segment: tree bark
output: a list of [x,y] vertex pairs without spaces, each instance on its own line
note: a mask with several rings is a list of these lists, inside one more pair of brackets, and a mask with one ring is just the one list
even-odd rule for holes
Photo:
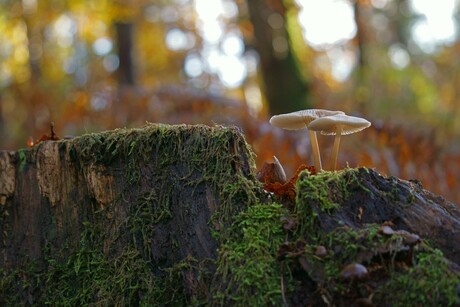
[[0,138],[4,140],[5,138],[6,140],[5,128],[5,124],[3,112],[3,98],[1,92],[0,94]]
[[[416,180],[406,181],[393,177],[387,178],[373,170],[361,168],[357,174],[349,172],[344,175],[344,180],[349,182],[346,188],[350,193],[346,195],[338,193],[330,196],[329,200],[340,205],[340,209],[334,210],[332,214],[321,209],[322,203],[318,198],[309,202],[311,208],[318,216],[319,230],[329,232],[341,226],[346,225],[355,229],[360,229],[371,223],[383,224],[390,221],[395,229],[402,229],[414,233],[431,242],[437,247],[442,250],[445,256],[453,262],[460,265],[460,237],[460,210],[456,205],[435,194],[423,189],[421,183]],[[322,187],[332,192],[336,187],[337,182],[332,182],[328,185]],[[311,189],[301,190],[302,194],[312,193]]]
[[358,51],[358,63],[357,67],[359,74],[360,81],[362,81],[364,76],[362,76],[363,72],[362,72],[365,68],[367,64],[366,61],[366,47],[367,43],[366,36],[366,31],[365,33],[366,26],[364,21],[362,9],[362,5],[359,0],[356,0],[353,5],[355,21],[357,29],[356,38],[356,43]]
[[116,33],[117,44],[119,60],[119,66],[117,74],[118,82],[122,86],[127,85],[132,87],[135,83],[135,71],[132,52],[133,46],[133,24],[124,22],[116,22],[114,25]]
[[298,63],[292,50],[289,35],[286,29],[286,9],[282,1],[251,0],[247,2],[250,18],[254,28],[254,45],[260,57],[260,65],[263,83],[263,90],[267,101],[270,114],[280,114],[310,108],[312,107],[309,97],[309,90],[308,85],[301,72]]

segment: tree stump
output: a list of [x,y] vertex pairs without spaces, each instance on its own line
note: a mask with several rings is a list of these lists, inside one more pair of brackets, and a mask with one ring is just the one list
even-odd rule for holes
[[[189,262],[191,276],[184,280],[175,273],[173,289],[158,290],[156,295],[170,295],[167,291],[180,292],[179,300],[185,298],[181,291],[193,293],[193,274],[198,273],[191,264],[216,258],[218,242],[213,234],[227,227],[235,213],[243,208],[251,196],[249,190],[253,180],[251,171],[253,160],[242,135],[232,128],[197,126],[149,125],[142,129],[124,129],[82,136],[70,140],[42,142],[33,148],[0,153],[0,186],[2,242],[0,264],[5,273],[18,268],[31,274],[46,274],[47,278],[54,279],[58,273],[70,278],[64,283],[62,278],[56,278],[43,292],[38,284],[27,285],[33,277],[25,276],[14,282],[12,290],[2,289],[1,297],[15,290],[21,299],[17,302],[42,303],[48,300],[58,303],[110,302],[123,305],[137,301],[150,302],[154,295],[147,295],[155,283],[171,277],[169,269],[182,262]],[[106,279],[114,284],[102,283],[84,291],[94,291],[89,297],[82,297],[83,287],[91,285],[94,278]],[[116,281],[110,280],[113,274],[125,275]],[[116,288],[121,285],[133,290]]]
[[460,212],[455,205],[423,189],[419,182],[384,177],[374,170],[365,168],[310,174],[307,170],[300,174],[295,189],[295,201],[282,200],[275,194],[267,192],[256,178],[252,153],[238,129],[219,127],[149,124],[141,129],[123,129],[86,135],[69,140],[43,142],[31,149],[0,153],[0,224],[2,231],[0,267],[0,305],[147,305],[151,306],[216,305],[333,305],[343,306],[364,304],[385,305],[459,305]]

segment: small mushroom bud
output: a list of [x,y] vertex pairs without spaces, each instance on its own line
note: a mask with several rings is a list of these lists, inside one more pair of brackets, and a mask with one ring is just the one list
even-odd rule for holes
[[409,250],[407,255],[406,262],[409,266],[412,266],[414,261],[413,257],[414,251],[414,246],[418,244],[420,241],[420,237],[417,235],[404,230],[398,230],[396,233],[400,235],[403,239],[403,244],[409,246]]
[[318,247],[317,245],[315,252],[315,256],[322,258],[326,256],[327,255],[327,251],[325,247],[321,245],[319,245]]
[[282,184],[284,184],[287,180],[287,178],[284,169],[278,159],[274,156],[274,163],[269,163],[265,162],[260,171],[256,175],[258,180],[264,183],[273,183],[278,182]]
[[273,156],[274,160],[274,176],[277,180],[277,181],[281,183],[285,183],[287,181],[287,177],[285,171],[283,167],[279,161],[276,157],[277,156]]
[[403,244],[410,246],[413,246],[419,243],[420,241],[420,237],[417,235],[403,230],[399,230],[397,233],[403,238]]
[[365,266],[356,263],[352,263],[344,267],[340,273],[340,277],[345,280],[361,280],[365,279],[368,275],[368,271]]
[[296,225],[297,227],[297,222],[295,218],[291,217],[281,217],[280,220],[283,224],[283,228],[285,231],[289,231],[295,229]]
[[394,234],[395,234],[395,232],[390,226],[384,225],[380,227],[379,232],[380,233],[384,235],[390,236]]
[[295,243],[296,249],[299,250],[304,251],[305,249],[306,244],[307,244],[304,240],[300,239],[298,239]]
[[389,221],[384,221],[386,222],[383,222],[382,226],[386,226],[395,227],[395,224],[393,222]]

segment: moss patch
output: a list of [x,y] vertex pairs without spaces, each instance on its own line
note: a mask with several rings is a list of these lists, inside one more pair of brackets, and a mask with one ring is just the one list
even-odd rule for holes
[[276,253],[285,238],[280,219],[287,214],[287,210],[278,204],[254,204],[238,214],[230,230],[231,236],[221,243],[219,250],[218,265],[216,276],[217,286],[213,289],[214,299],[218,305],[231,305],[236,304],[244,306],[282,305],[281,267],[276,258]]
[[[432,249],[418,253],[416,257],[416,266],[409,268],[402,272],[395,272],[390,280],[377,290],[376,297],[376,301],[383,302],[388,305],[397,306],[425,306],[429,305],[450,306],[458,306],[460,303],[458,288],[460,284],[460,279],[458,275],[453,273],[449,267],[448,263],[443,256],[442,252],[436,249]],[[387,294],[392,292],[392,296]]]
[[314,176],[310,176],[306,171],[300,176],[297,185],[296,205],[295,208],[299,226],[298,230],[300,234],[307,234],[310,238],[321,234],[316,232],[321,229],[318,224],[320,221],[316,218],[322,213],[330,214],[341,208],[340,204],[346,201],[350,195],[349,187],[353,184],[359,184],[358,173],[355,169],[349,169],[345,173],[344,171],[330,172],[322,172]]

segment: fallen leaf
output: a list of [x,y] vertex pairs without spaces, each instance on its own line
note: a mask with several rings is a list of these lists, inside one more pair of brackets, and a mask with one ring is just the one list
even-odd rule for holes
[[265,190],[273,193],[282,200],[288,200],[294,203],[296,194],[295,191],[295,185],[297,181],[299,174],[304,170],[308,170],[312,174],[316,174],[315,168],[312,166],[301,165],[297,170],[293,177],[288,181],[284,183],[276,182],[272,183],[268,182],[263,185]]

